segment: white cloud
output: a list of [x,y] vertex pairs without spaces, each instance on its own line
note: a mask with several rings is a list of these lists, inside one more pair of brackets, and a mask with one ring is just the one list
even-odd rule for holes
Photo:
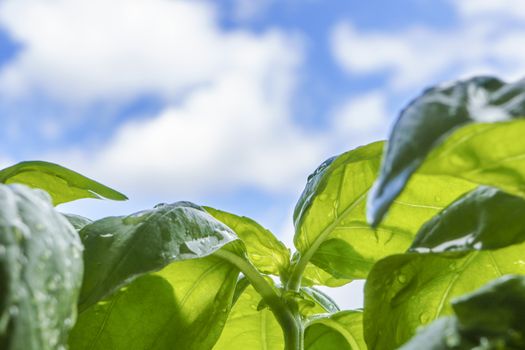
[[247,76],[239,72],[227,75],[213,83],[191,94],[181,106],[168,108],[156,117],[125,123],[108,144],[103,147],[91,160],[85,158],[78,163],[87,164],[101,176],[130,190],[137,192],[164,194],[174,193],[180,196],[202,193],[218,193],[245,186],[253,186],[266,191],[293,191],[296,184],[302,185],[304,174],[316,166],[324,150],[322,140],[315,136],[305,134],[289,121],[287,92],[289,81],[270,81],[275,79],[280,80],[284,77],[278,73],[262,77]]
[[496,5],[476,7],[468,1],[460,1],[457,10],[463,16],[456,28],[443,29],[426,27],[414,27],[396,32],[388,31],[364,31],[357,29],[348,21],[338,23],[332,31],[330,40],[334,57],[344,70],[351,74],[365,74],[381,72],[387,72],[389,87],[397,91],[423,87],[433,82],[475,74],[496,74],[507,79],[518,79],[525,70],[525,26],[508,26],[498,20],[490,20],[480,14],[489,12]]
[[352,137],[352,145],[357,146],[386,138],[390,120],[387,109],[387,100],[388,96],[384,93],[378,91],[374,91],[351,97],[335,110],[332,120],[333,123],[332,128],[339,136],[336,138],[341,139]]
[[[103,100],[128,99],[145,92],[171,98],[196,86],[207,84],[230,70],[254,70],[261,61],[266,62],[284,39],[279,33],[270,33],[261,38],[244,31],[222,31],[219,27],[215,10],[210,3],[183,1],[157,0],[119,0],[109,1],[56,0],[43,2],[36,0],[14,0],[2,2],[0,6],[0,22],[16,40],[21,42],[24,48],[17,58],[0,72],[0,91],[4,94],[18,95],[41,91],[61,101],[88,102]],[[293,48],[294,44],[290,39],[289,45]]]
[[323,292],[327,294],[335,300],[341,310],[352,310],[359,309],[364,307],[364,290],[365,280],[355,280],[350,283],[344,286],[336,288],[332,288],[321,286],[316,287]]
[[459,14],[466,18],[473,17],[482,17],[486,16],[492,18],[499,15],[509,18],[525,18],[525,3],[521,0],[485,0],[481,1],[477,0],[451,0],[450,3],[458,10]]
[[[106,1],[56,0],[43,2],[35,0],[18,0],[1,3],[0,20],[13,37],[24,44],[23,52],[0,72],[0,92],[20,97],[35,91],[44,91],[55,100],[74,105],[89,105],[101,100],[117,103],[144,93],[152,93],[166,98],[167,106],[159,114],[123,123],[111,138],[93,150],[62,151],[49,157],[71,165],[137,196],[177,194],[178,198],[192,194],[221,192],[250,186],[266,191],[295,191],[297,186],[302,186],[304,178],[326,154],[326,142],[318,136],[307,134],[292,121],[290,106],[295,87],[296,69],[301,64],[302,52],[301,44],[297,38],[282,31],[272,30],[257,35],[240,29],[224,30],[219,26],[215,8],[210,3],[162,0],[124,0]],[[51,136],[62,131],[50,124],[44,131]]]

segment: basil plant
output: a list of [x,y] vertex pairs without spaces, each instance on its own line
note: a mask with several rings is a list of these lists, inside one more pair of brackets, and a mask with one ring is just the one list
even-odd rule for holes
[[[375,142],[328,159],[310,175],[295,208],[293,218],[295,230],[293,253],[271,232],[250,218],[184,201],[163,204],[126,216],[116,216],[95,220],[56,211],[55,205],[83,198],[127,199],[123,194],[60,165],[39,161],[23,162],[0,171],[0,348],[11,350],[108,350],[160,349],[202,350],[403,349],[525,349],[525,81],[506,83],[494,77],[477,77],[427,89],[401,112],[387,141]],[[339,287],[366,278],[364,309],[343,310],[317,286]]]

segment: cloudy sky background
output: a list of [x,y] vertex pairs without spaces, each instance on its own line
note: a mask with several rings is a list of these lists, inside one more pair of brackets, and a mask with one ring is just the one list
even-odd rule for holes
[[[245,0],[217,1],[133,0],[0,0],[0,167],[24,160],[40,159],[61,163],[126,193],[131,199],[126,203],[86,200],[63,206],[62,210],[92,217],[127,214],[164,202],[187,200],[252,217],[290,244],[293,236],[291,212],[308,176],[325,158],[385,137],[399,110],[424,88],[435,83],[478,74],[494,74],[512,81],[525,73],[525,2],[520,0],[445,0],[355,1]],[[343,306],[358,307],[362,302],[361,284],[331,292]]]

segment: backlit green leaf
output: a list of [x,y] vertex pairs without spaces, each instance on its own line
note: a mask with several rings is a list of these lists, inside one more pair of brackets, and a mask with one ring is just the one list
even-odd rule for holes
[[69,169],[53,163],[38,161],[25,161],[4,169],[0,171],[0,183],[10,184],[11,183],[20,183],[35,188],[43,189],[51,195],[52,200],[55,205],[83,198],[105,198],[115,200],[127,200],[126,196],[110,188]]
[[[282,330],[270,309],[266,307],[261,308],[262,302],[261,297],[252,286],[248,286],[242,292],[232,309],[223,331],[217,343],[213,349],[216,350],[242,350],[246,349],[255,350],[259,349],[269,350],[273,349],[280,350],[284,349],[284,340]],[[298,299],[300,312],[304,318],[317,314],[323,314],[336,312],[339,310],[336,304],[328,297],[321,292],[313,288],[302,288],[299,293]],[[270,280],[269,283],[273,284]]]
[[349,350],[367,350],[363,335],[362,311],[342,311],[331,315],[324,315],[315,319],[309,323],[305,331],[305,350],[324,350],[328,349]]
[[213,349],[216,350],[282,350],[284,347],[284,340],[282,331],[272,312],[267,308],[257,310],[262,297],[250,285],[241,295],[231,310],[230,314],[223,331],[217,343]]
[[53,350],[62,348],[66,345],[68,334],[76,319],[76,305],[82,277],[82,248],[77,233],[64,217],[53,208],[49,196],[41,191],[33,190],[21,185],[0,185],[0,348],[7,350]]
[[464,196],[446,208],[426,223],[418,233],[410,249],[420,252],[435,252],[459,250],[492,249],[502,248],[514,244],[523,242],[525,238],[525,199],[505,193],[497,189],[482,186]]
[[[422,224],[436,214],[445,205],[473,187],[471,183],[459,179],[431,176],[415,176],[412,185],[396,202],[392,209],[392,214],[375,230],[370,227],[366,221],[366,196],[376,177],[384,143],[377,142],[343,154],[324,163],[309,177],[307,185],[295,209],[294,220],[296,231],[294,242],[303,260],[311,262],[326,272],[324,276],[311,267],[306,269],[304,276],[306,281],[333,286],[341,285],[353,279],[365,278],[374,263],[385,256],[405,251]],[[435,193],[436,189],[440,191],[439,197]]]
[[394,348],[406,342],[415,332],[418,327],[427,324],[441,316],[451,314],[450,300],[480,287],[487,282],[504,274],[525,273],[525,264],[523,252],[525,248],[525,243],[497,250],[477,251],[466,253],[430,254],[409,253],[391,256],[379,261],[372,270],[365,286],[365,299],[364,330],[366,342],[371,350],[379,349]]
[[96,221],[84,227],[80,232],[84,246],[85,273],[79,307],[82,312],[72,333],[70,344],[72,349],[173,349],[171,348],[209,350],[217,340],[229,313],[239,272],[232,264],[212,254],[221,249],[245,257],[241,243],[231,229],[215,219],[200,207],[188,202],[178,202],[174,204],[161,204],[152,209],[124,217],[112,217]]
[[238,270],[226,261],[212,255],[204,258],[173,262],[157,272],[143,274],[107,298],[90,307],[79,315],[79,319],[71,334],[70,341],[70,350],[108,350],[170,349],[210,350],[217,340],[226,321],[231,306]]
[[245,246],[248,256],[256,268],[262,272],[268,274],[279,275],[288,269],[290,258],[290,250],[269,231],[250,218],[238,216],[233,214],[208,207],[203,208],[214,217],[232,229],[243,242]]
[[477,77],[471,79],[429,89],[404,109],[391,132],[380,176],[369,199],[369,219],[375,226],[379,223],[396,197],[400,194],[412,175],[425,163],[420,173],[429,174],[447,174],[463,178],[481,184],[500,186],[504,189],[512,188],[514,192],[525,193],[525,164],[517,160],[525,154],[525,145],[521,140],[525,126],[525,121],[521,121],[510,128],[499,129],[497,124],[472,125],[464,130],[460,130],[450,138],[452,132],[471,123],[490,123],[507,121],[525,116],[525,79],[512,84],[507,84],[495,78],[487,77]]

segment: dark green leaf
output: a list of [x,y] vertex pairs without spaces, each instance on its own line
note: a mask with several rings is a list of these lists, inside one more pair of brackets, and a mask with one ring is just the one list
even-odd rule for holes
[[483,186],[478,188],[459,199],[430,220],[422,227],[411,246],[411,251],[426,252],[458,251],[502,248],[510,245],[523,242],[525,238],[525,202],[523,198],[507,194],[497,189]]
[[0,349],[53,350],[62,348],[66,345],[68,334],[76,319],[76,305],[82,277],[82,247],[77,233],[64,217],[53,208],[49,196],[43,192],[33,190],[21,185],[0,185]]
[[84,255],[85,271],[79,306],[81,311],[106,296],[134,278],[143,274],[161,269],[173,261],[200,258],[211,254],[228,243],[238,239],[231,229],[215,219],[200,207],[188,202],[178,202],[170,205],[160,204],[153,209],[122,217],[110,217],[96,221],[84,227],[80,232],[85,249]]
[[372,270],[365,286],[365,313],[364,317],[365,331],[365,338],[371,350],[379,349],[394,348],[406,342],[419,326],[425,325],[441,316],[451,314],[452,310],[449,303],[452,298],[471,292],[485,283],[504,274],[515,273],[525,273],[525,263],[522,259],[525,243],[493,251],[477,251],[465,253],[431,254],[410,253],[391,256],[379,261]]
[[525,348],[525,307],[525,276],[505,276],[488,284],[476,291],[472,293],[453,300],[452,305],[455,314],[461,326],[462,333],[479,338],[479,334],[486,337],[495,336],[501,338],[507,338],[506,343],[510,346]]
[[401,348],[405,350],[417,350],[422,348],[439,350],[456,349],[465,350],[474,349],[520,349],[525,348],[525,304],[525,276],[511,276],[503,277],[491,282],[474,292],[463,296],[452,301],[452,305],[456,316],[443,318],[437,320],[421,331],[405,345]]
[[309,323],[305,331],[305,350],[324,350],[328,349],[349,350],[365,350],[367,349],[363,336],[362,312],[358,311],[344,311],[329,315],[324,315],[315,319]]
[[[401,196],[392,208],[393,213],[377,230],[371,229],[366,221],[366,196],[376,177],[384,143],[378,142],[345,153],[324,163],[311,175],[295,209],[294,220],[296,231],[294,242],[301,255],[301,259],[315,264],[325,274],[318,272],[313,266],[307,266],[304,276],[305,282],[335,286],[341,285],[357,278],[365,278],[374,263],[387,255],[403,252],[407,249],[420,226],[438,212],[445,205],[473,187],[473,185],[462,180],[443,177],[415,176],[413,186]],[[434,189],[442,190],[440,196],[435,196]]]
[[83,198],[105,198],[115,200],[127,200],[126,196],[110,188],[69,169],[53,163],[38,161],[25,161],[4,169],[0,171],[0,183],[10,184],[11,183],[20,183],[35,188],[43,189],[50,194],[55,205]]
[[505,178],[504,184],[525,193],[525,166],[512,157],[524,155],[525,145],[522,141],[524,123],[517,124],[522,130],[505,137],[497,132],[486,135],[491,129],[491,125],[483,124],[459,133],[445,145],[439,146],[453,131],[470,123],[489,123],[507,121],[525,116],[525,80],[507,84],[493,77],[477,77],[471,79],[429,89],[403,110],[391,133],[380,176],[369,199],[369,219],[375,226],[379,223],[394,200],[402,191],[414,172],[420,167],[434,148],[442,148],[441,152],[434,152],[432,161],[428,160],[429,165],[423,173],[442,174],[450,174],[487,185],[498,185],[499,180]]
[[288,269],[290,258],[290,250],[269,231],[250,218],[238,216],[233,214],[208,207],[203,208],[214,217],[232,229],[243,242],[246,248],[247,253],[254,266],[263,273],[276,275],[280,275]]

